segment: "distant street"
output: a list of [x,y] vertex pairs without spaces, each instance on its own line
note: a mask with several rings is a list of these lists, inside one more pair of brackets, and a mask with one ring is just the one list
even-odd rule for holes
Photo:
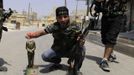
[[[26,41],[25,36],[26,32],[30,31],[34,31],[38,29],[39,28],[33,27],[25,27],[20,30],[11,30],[8,32],[4,32],[3,35],[2,39],[0,43],[0,65],[5,66],[9,69],[8,70],[7,72],[0,72],[0,75],[24,75],[27,64],[27,52],[25,48]],[[98,64],[100,61],[103,55],[103,51],[104,47],[100,46],[89,41],[86,41],[85,45],[87,50],[86,51],[86,56],[83,65],[81,69],[81,71],[83,74],[84,75],[133,75],[134,73],[134,58],[128,56],[117,52],[114,53],[117,55],[117,62],[110,62],[110,66],[111,70],[110,72],[104,72],[104,71],[100,69]],[[67,59],[65,58],[64,57],[61,63],[63,66],[63,68],[59,70],[50,71],[48,70],[50,65],[49,63],[43,61],[41,57],[42,52],[50,48],[53,42],[53,39],[51,35],[47,35],[36,39],[32,39],[35,40],[37,48],[35,52],[35,66],[36,64],[39,68],[38,71],[38,75],[66,75],[67,73]]]

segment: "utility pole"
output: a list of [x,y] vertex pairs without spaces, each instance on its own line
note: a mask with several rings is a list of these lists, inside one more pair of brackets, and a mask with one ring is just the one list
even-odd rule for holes
[[87,0],[87,9],[86,16],[89,16],[89,0]]
[[28,12],[27,16],[28,14],[27,18],[29,25],[30,23],[30,7],[31,9],[30,4],[29,2],[28,8]]
[[76,0],[79,1],[86,1],[87,8],[86,15],[87,16],[89,16],[89,2],[92,0]]
[[67,8],[67,1],[65,0],[65,5]]
[[0,8],[4,9],[3,8],[3,0],[0,0]]
[[76,21],[77,16],[78,4],[78,0],[77,0],[76,7],[75,18]]
[[[0,0],[0,20],[2,18],[3,12],[3,0]],[[1,20],[0,21],[0,40],[1,42],[2,32],[2,26],[3,24]]]
[[133,0],[130,0],[130,18],[129,27],[129,31],[133,30],[132,29],[132,23],[133,11]]

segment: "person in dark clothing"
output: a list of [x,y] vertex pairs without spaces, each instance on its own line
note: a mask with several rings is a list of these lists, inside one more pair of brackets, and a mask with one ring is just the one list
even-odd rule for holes
[[116,58],[114,54],[113,56],[113,51],[114,47],[116,44],[117,39],[118,35],[121,30],[123,26],[122,27],[123,23],[122,25],[123,21],[124,13],[126,11],[126,7],[125,6],[127,2],[127,0],[96,0],[97,3],[95,3],[99,5],[96,8],[97,11],[102,12],[101,27],[101,32],[102,42],[105,46],[105,49],[103,58],[101,62],[100,63],[100,69],[101,67],[104,71],[108,71],[109,73],[110,69],[108,63],[108,59],[109,61],[112,57],[114,61]]
[[[54,39],[53,44],[49,50],[45,51],[42,55],[42,59],[45,61],[50,62],[55,64],[53,65],[59,65],[61,61],[62,56],[63,57],[65,57],[69,58],[72,54],[71,50],[74,44],[76,43],[77,39],[81,33],[81,31],[79,30],[81,30],[79,26],[75,25],[70,23],[69,12],[67,8],[68,7],[61,6],[63,7],[58,7],[56,10],[56,16],[57,22],[53,23],[52,25],[48,25],[44,30],[41,30],[33,32],[29,32],[26,34],[26,38],[28,39],[40,37],[40,36],[45,35],[51,33]],[[82,61],[77,63],[82,63],[78,66],[82,67],[81,66],[84,59],[84,56],[83,56],[80,58],[81,60]],[[85,46],[81,47],[82,52],[85,53],[85,47],[83,47]]]

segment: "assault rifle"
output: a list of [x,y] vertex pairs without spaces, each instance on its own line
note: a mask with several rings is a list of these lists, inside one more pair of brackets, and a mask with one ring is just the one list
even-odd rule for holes
[[[10,7],[8,11],[5,11],[3,8],[3,13],[0,19],[1,22],[3,23],[3,22],[7,21],[5,20],[7,19],[12,15],[13,11],[11,9]],[[8,31],[7,27],[4,27],[2,23],[2,26],[2,30],[7,31]]]
[[[93,8],[91,7],[95,6],[94,9],[94,10],[96,13],[94,15],[90,12],[91,16],[96,16],[96,14],[97,12],[97,14],[101,12],[103,13],[107,13],[107,15],[111,15],[111,13],[114,14],[112,13],[116,14],[114,13],[116,12],[120,12],[121,13],[122,12],[123,14],[126,10],[126,2],[127,4],[128,0],[93,0],[90,8]],[[119,6],[113,6],[117,4]],[[92,11],[92,9],[89,10]],[[118,14],[120,13],[116,13],[117,14]],[[112,5],[112,6],[111,7],[111,5]],[[114,9],[111,9],[112,8]]]
[[85,50],[83,50],[86,36],[88,35],[90,28],[91,23],[89,23],[88,26],[81,30],[81,33],[78,37],[76,42],[71,50],[72,54],[69,59],[68,62],[68,63],[70,66],[69,70],[69,74],[67,75],[78,75],[78,71],[79,71],[82,65],[83,59],[84,61],[85,54]]

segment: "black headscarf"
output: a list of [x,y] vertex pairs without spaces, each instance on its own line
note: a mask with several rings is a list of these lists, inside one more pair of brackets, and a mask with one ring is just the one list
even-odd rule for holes
[[67,15],[69,15],[69,12],[67,7],[63,6],[59,7],[56,9],[56,16]]

